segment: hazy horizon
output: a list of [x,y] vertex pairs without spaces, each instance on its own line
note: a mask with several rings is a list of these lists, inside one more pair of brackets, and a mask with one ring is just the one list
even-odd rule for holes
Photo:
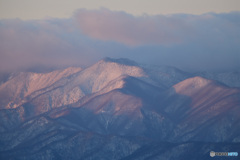
[[[89,2],[77,1],[73,1],[69,3],[62,1],[53,1],[49,2],[43,1],[37,3],[27,0],[21,1],[16,1],[12,0],[8,1],[1,1],[0,24],[0,72],[10,72],[18,70],[25,70],[38,67],[43,68],[58,68],[72,66],[88,66],[105,57],[120,58],[128,58],[141,63],[173,66],[186,71],[196,72],[199,71],[239,71],[240,65],[240,8],[239,1],[208,1],[191,1],[187,0],[181,1],[157,1],[153,0],[148,2],[140,1],[138,4],[135,0],[128,3],[115,1],[115,3],[105,0],[100,3],[94,0]],[[68,14],[63,15],[66,11]]]

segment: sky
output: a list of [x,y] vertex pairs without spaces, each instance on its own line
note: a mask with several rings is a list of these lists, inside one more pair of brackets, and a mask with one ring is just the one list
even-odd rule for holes
[[11,18],[32,19],[40,19],[48,17],[61,18],[67,18],[71,16],[74,10],[81,8],[89,9],[92,10],[92,9],[107,8],[113,11],[124,11],[131,14],[136,15],[148,14],[152,15],[161,14],[174,14],[178,13],[195,14],[201,14],[209,12],[222,13],[222,12],[239,11],[240,9],[240,0],[86,0],[68,0],[70,1],[62,0],[0,0],[0,18]]
[[88,66],[105,57],[122,58],[128,58],[142,63],[174,66],[184,70],[193,72],[198,71],[240,71],[240,0],[200,0],[132,0],[128,1],[92,0],[85,1],[73,0],[69,1],[57,0],[44,0],[40,1],[30,0],[0,0],[0,72],[10,72],[18,70],[25,70],[36,67],[45,67],[58,68],[72,66]]

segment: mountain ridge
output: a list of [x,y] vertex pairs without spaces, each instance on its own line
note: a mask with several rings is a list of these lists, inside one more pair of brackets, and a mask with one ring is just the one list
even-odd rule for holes
[[[172,67],[147,66],[125,59],[118,59],[106,58],[84,69],[74,68],[42,74],[24,73],[10,79],[0,86],[0,98],[1,102],[0,115],[0,158],[7,159],[37,159],[42,156],[46,159],[145,159],[180,159],[211,159],[209,151],[232,151],[240,147],[240,117],[240,89],[230,87],[220,82],[191,74]],[[12,90],[5,94],[8,88]],[[13,106],[9,107],[10,102]]]

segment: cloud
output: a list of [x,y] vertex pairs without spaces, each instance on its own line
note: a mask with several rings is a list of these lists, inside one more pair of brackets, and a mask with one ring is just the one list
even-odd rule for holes
[[11,20],[1,20],[0,23],[0,67],[1,71],[8,70],[12,71],[18,68],[22,69],[26,69],[37,66],[60,67],[80,64],[85,66],[88,59],[85,53],[89,53],[92,51],[88,51],[88,45],[83,43],[81,45],[80,41],[86,42],[87,38],[83,36],[75,29],[71,27],[71,20],[57,19],[44,20],[30,21],[24,21],[17,19]]
[[162,44],[177,43],[181,42],[180,36],[177,34],[183,34],[187,31],[187,27],[184,21],[178,19],[174,19],[174,17],[158,16],[151,16],[145,15],[137,17],[123,12],[114,12],[107,9],[93,10],[89,10],[81,9],[76,11],[74,17],[78,25],[83,33],[92,37],[98,39],[106,41],[114,41],[122,43],[127,45]]
[[214,14],[212,13],[200,15],[177,14],[171,15],[160,15],[148,16],[150,15],[135,16],[122,12],[111,11],[107,9],[93,10],[89,10],[81,9],[76,11],[74,17],[77,24],[80,28],[83,33],[93,38],[106,41],[114,41],[128,45],[132,45],[135,46],[151,44],[158,45],[169,45],[185,43],[194,40],[194,41],[207,39],[210,38],[215,41],[222,40],[225,38],[233,38],[238,39],[239,35],[238,28],[239,30],[239,24],[235,23],[238,21],[237,18],[240,18],[239,13],[221,14]]
[[211,70],[239,70],[240,66],[240,12],[234,12],[221,14],[209,13],[201,15],[178,14],[170,15],[148,15],[136,16],[123,12],[117,12],[106,9],[92,10],[80,9],[75,12],[73,16],[66,19],[53,19],[33,20],[23,21],[19,19],[10,19],[0,20],[0,71],[7,71],[22,70],[37,66],[54,67],[56,68],[70,66],[84,66],[89,65],[106,56],[117,58],[121,57],[130,58],[145,63],[171,65],[190,71]]

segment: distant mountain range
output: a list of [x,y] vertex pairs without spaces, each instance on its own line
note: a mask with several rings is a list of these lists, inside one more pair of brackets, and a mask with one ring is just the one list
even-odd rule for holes
[[[194,159],[200,160],[213,159],[209,155],[210,151],[229,152],[240,152],[240,73],[236,72],[224,73],[188,73],[173,67],[144,65],[127,59],[118,59],[106,58],[85,69],[73,67],[46,73],[21,72],[7,77],[4,74],[4,80],[0,86],[0,159],[84,159],[102,159],[107,160],[124,159],[128,160],[139,159],[159,159],[163,160]],[[227,157],[216,157],[222,159]]]

